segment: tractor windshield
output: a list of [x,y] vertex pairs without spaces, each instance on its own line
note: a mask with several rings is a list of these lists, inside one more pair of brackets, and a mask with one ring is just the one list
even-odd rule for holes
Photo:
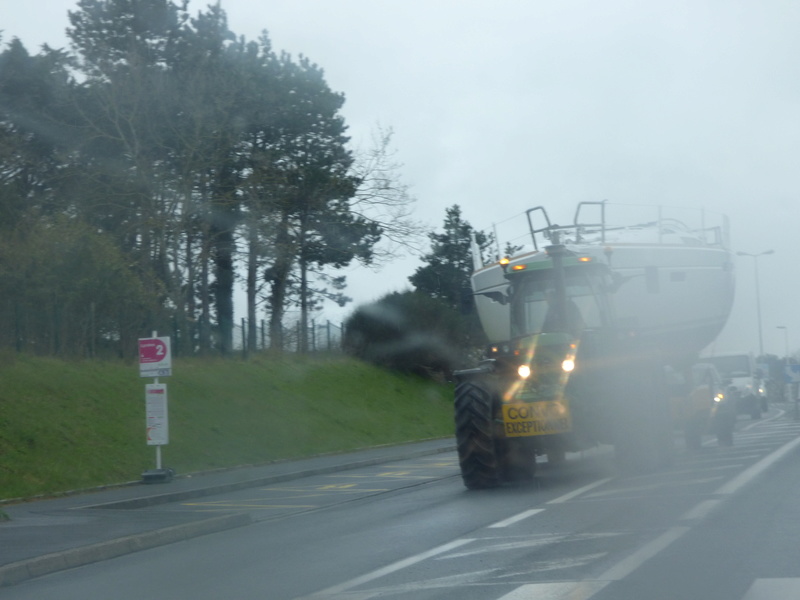
[[557,297],[555,286],[553,268],[527,272],[515,284],[512,301],[513,327],[512,335],[517,337],[565,330],[577,338],[584,329],[593,329],[601,327],[608,322],[608,304],[604,290],[608,288],[604,271],[588,266],[565,267],[565,281],[566,305],[560,309],[555,301]]

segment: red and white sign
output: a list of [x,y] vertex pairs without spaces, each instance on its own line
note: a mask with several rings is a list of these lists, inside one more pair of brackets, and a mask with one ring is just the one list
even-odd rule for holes
[[169,441],[167,390],[166,384],[145,384],[146,408],[146,423],[147,445],[166,445]]
[[171,360],[170,337],[156,337],[152,338],[139,338],[139,355],[140,377],[158,377],[171,375],[172,366]]

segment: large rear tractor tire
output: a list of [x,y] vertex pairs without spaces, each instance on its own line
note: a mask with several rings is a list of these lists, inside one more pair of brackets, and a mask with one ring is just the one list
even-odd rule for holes
[[483,386],[473,381],[459,383],[455,391],[455,425],[458,456],[464,485],[469,489],[484,489],[494,487],[500,484],[500,463],[497,446],[493,431],[492,393]]

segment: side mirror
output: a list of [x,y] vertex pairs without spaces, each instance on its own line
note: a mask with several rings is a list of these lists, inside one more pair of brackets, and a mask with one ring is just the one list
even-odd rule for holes
[[483,296],[487,297],[494,302],[498,302],[499,304],[504,305],[508,304],[509,299],[504,293],[497,291],[493,291],[489,292],[480,292],[473,295]]

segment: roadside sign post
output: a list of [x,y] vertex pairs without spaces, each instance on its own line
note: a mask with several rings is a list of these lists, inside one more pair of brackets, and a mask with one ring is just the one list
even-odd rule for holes
[[170,376],[172,373],[170,337],[157,337],[157,332],[153,332],[153,338],[139,338],[139,357],[140,377],[153,377]]
[[145,483],[164,482],[171,481],[174,471],[170,469],[166,469],[162,467],[161,447],[169,443],[167,388],[166,384],[159,383],[159,377],[172,375],[170,337],[157,337],[157,332],[153,331],[152,338],[139,338],[139,357],[140,377],[154,377],[153,384],[145,384],[146,428],[147,444],[156,447],[156,469],[145,471],[142,476]]

